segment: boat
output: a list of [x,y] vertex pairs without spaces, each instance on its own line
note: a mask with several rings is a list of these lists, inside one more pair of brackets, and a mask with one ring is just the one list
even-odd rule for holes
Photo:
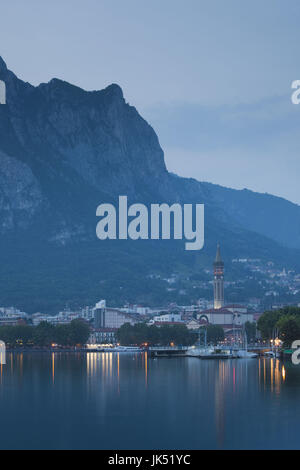
[[227,359],[237,357],[233,355],[232,351],[228,349],[224,349],[217,346],[207,346],[207,331],[205,328],[202,332],[204,332],[204,345],[201,345],[201,331],[199,329],[199,336],[198,340],[196,344],[188,348],[185,354],[190,357],[197,357],[203,359]]
[[225,350],[216,348],[212,348],[207,351],[203,351],[201,355],[199,357],[202,359],[229,359],[234,357],[232,352],[229,350]]
[[85,350],[88,352],[104,352],[105,350],[105,348],[95,344],[96,345],[88,345],[88,346]]
[[238,358],[254,358],[258,357],[258,354],[256,353],[251,352],[245,349],[239,349],[236,354]]
[[233,353],[229,350],[218,349],[217,347],[201,347],[193,346],[187,349],[186,355],[190,357],[197,357],[201,359],[225,359],[234,358]]
[[198,346],[192,346],[188,348],[186,352],[186,355],[190,357],[199,357],[203,355],[204,354],[209,354],[211,348],[204,347]]
[[276,357],[276,354],[272,351],[266,351],[265,353],[264,351],[264,356],[267,357],[272,358]]
[[141,352],[145,349],[139,347],[133,346],[117,346],[113,348],[112,347],[112,351],[117,352]]
[[244,336],[244,343],[245,347],[241,349],[239,349],[236,353],[237,357],[240,358],[248,359],[253,358],[257,358],[259,354],[248,351],[248,348],[247,335],[245,331]]

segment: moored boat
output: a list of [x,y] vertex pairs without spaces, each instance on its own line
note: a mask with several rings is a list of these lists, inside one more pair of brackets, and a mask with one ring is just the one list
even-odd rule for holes
[[141,352],[145,349],[135,346],[117,346],[113,348],[112,347],[112,351],[119,352]]
[[227,359],[232,358],[234,357],[233,353],[229,350],[218,349],[217,347],[199,347],[193,346],[187,349],[186,355],[192,357],[197,357],[203,359]]
[[239,349],[236,354],[238,358],[257,358],[258,356],[258,354],[253,352],[251,352],[245,349]]

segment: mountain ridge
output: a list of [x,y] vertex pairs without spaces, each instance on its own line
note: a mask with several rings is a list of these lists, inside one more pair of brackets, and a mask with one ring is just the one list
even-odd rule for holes
[[[41,294],[49,298],[60,290],[60,303],[68,301],[76,294],[77,301],[87,302],[103,295],[99,284],[104,277],[116,279],[121,271],[120,258],[127,267],[125,278],[146,277],[151,271],[193,270],[210,266],[217,240],[223,241],[225,257],[257,257],[300,269],[300,207],[274,196],[270,199],[258,193],[244,192],[168,173],[159,140],[154,130],[139,114],[136,108],[126,103],[122,89],[115,83],[100,91],[87,91],[59,79],[53,79],[36,87],[22,81],[6,67],[5,63],[0,57],[0,79],[5,81],[7,89],[7,105],[0,106],[0,231],[3,263],[0,269],[0,286],[3,302],[12,302],[16,284],[22,284],[22,292],[26,288],[38,307]],[[123,194],[128,196],[129,202],[153,203],[157,202],[204,203],[206,208],[206,242],[203,252],[188,254],[183,250],[184,242],[161,241],[144,243],[105,243],[96,239],[96,207],[103,202],[114,202]],[[9,281],[4,277],[7,269],[11,272]],[[15,246],[19,247],[17,258],[14,252]],[[65,288],[58,287],[56,277]],[[34,259],[31,267],[28,254]],[[99,265],[105,272],[96,272]],[[89,278],[80,282],[83,274]]]

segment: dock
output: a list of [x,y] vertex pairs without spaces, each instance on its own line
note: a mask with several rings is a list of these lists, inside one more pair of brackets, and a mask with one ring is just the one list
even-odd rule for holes
[[182,356],[186,357],[186,352],[188,349],[188,347],[182,346],[164,346],[160,347],[149,347],[148,352],[150,355],[150,357],[182,357]]

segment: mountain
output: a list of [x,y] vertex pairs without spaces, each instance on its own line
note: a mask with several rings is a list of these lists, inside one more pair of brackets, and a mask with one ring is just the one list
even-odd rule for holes
[[[251,192],[234,190],[177,176],[168,172],[157,136],[152,128],[124,98],[121,88],[114,83],[102,91],[88,92],[58,79],[35,87],[17,78],[0,57],[0,79],[5,82],[7,90],[7,105],[0,105],[0,304],[13,304],[31,311],[60,309],[67,301],[73,305],[93,303],[102,296],[118,303],[126,301],[152,302],[154,294],[162,303],[165,299],[161,284],[150,274],[159,273],[163,276],[175,271],[186,273],[199,272],[211,265],[217,241],[221,240],[225,262],[234,257],[253,257],[271,261],[289,267],[300,268],[300,207],[280,198]],[[128,195],[129,202],[205,203],[205,248],[200,252],[185,252],[183,241],[99,241],[96,237],[96,207],[103,202],[117,202],[118,195]]]

